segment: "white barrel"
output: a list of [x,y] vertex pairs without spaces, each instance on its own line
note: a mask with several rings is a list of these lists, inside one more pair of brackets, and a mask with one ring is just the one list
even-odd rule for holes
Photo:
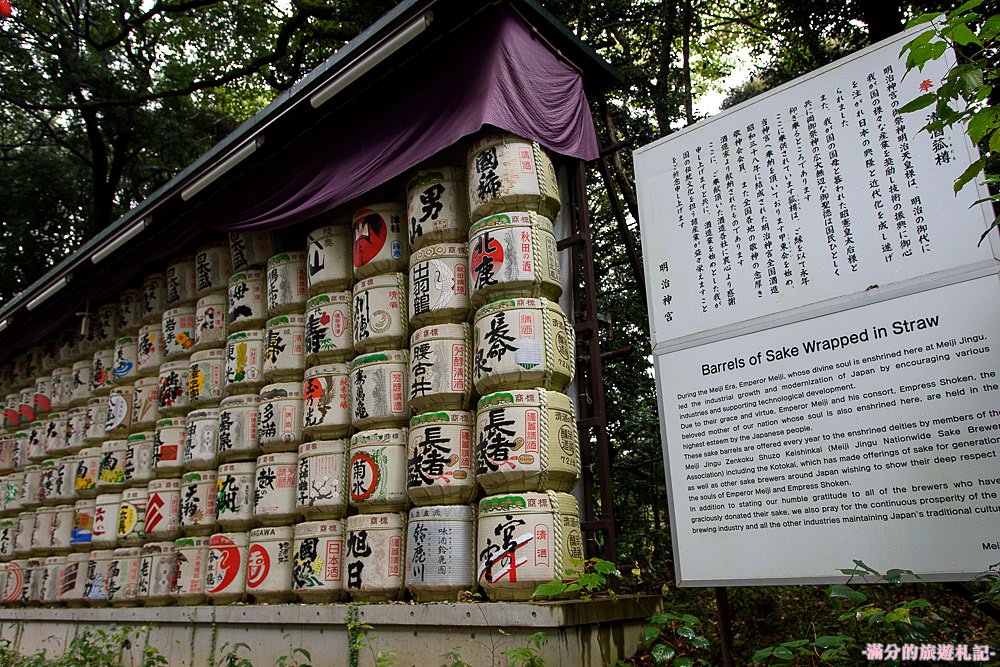
[[[45,340],[41,347],[42,347],[41,373],[51,374],[54,369],[59,366],[59,342],[57,338],[50,338]],[[3,380],[0,380],[1,385]]]
[[143,431],[131,434],[128,438],[125,456],[125,470],[126,482],[128,486],[146,486],[154,477],[155,431]]
[[196,303],[193,335],[194,343],[191,349],[195,351],[213,348],[225,347],[227,331],[226,324],[226,306],[227,298],[225,293],[204,295]]
[[58,586],[58,596],[61,601],[72,607],[82,605],[87,582],[87,572],[89,560],[89,553],[72,553],[67,555]]
[[298,457],[296,452],[283,452],[258,456],[255,474],[254,516],[260,525],[286,525],[294,522],[298,515],[296,504],[297,490],[296,479],[298,464]]
[[5,396],[3,408],[3,428],[8,429],[16,428],[18,425],[18,416],[19,396],[19,392],[12,392]]
[[341,362],[310,367],[305,371],[303,387],[304,399],[303,430],[306,437],[313,438],[334,438],[349,435],[351,428],[349,370],[347,365]]
[[133,336],[121,336],[116,339],[115,343],[112,368],[113,383],[118,386],[130,384],[138,377],[138,339]]
[[302,601],[311,602],[340,600],[344,598],[343,579],[343,557],[346,535],[343,519],[328,519],[300,523],[294,526],[294,551],[292,559],[292,589]]
[[412,334],[410,342],[409,405],[416,412],[445,409],[458,410],[468,409],[473,389],[472,376],[472,337],[471,328],[467,323],[432,325],[419,329]]
[[0,474],[13,472],[14,464],[15,447],[13,434],[0,431]]
[[254,515],[254,498],[256,461],[248,461],[222,464],[218,469],[218,484],[216,502],[216,521],[219,528],[228,531],[249,529],[255,524]]
[[497,132],[484,135],[473,143],[468,152],[467,165],[468,194],[471,220],[475,220],[489,214],[509,210],[530,209],[551,217],[556,215],[560,207],[559,191],[554,166],[546,151],[536,142],[507,133]]
[[492,600],[529,600],[538,585],[557,579],[568,581],[576,578],[579,565],[584,556],[577,501],[569,494],[550,491],[545,493],[526,493],[489,496],[480,500],[476,551],[478,555],[477,578],[479,585]]
[[219,411],[219,430],[218,451],[219,461],[238,460],[254,460],[261,452],[257,434],[260,398],[258,394],[243,394],[227,397],[221,401]]
[[105,431],[108,436],[115,438],[127,436],[132,426],[133,418],[135,384],[131,383],[126,385],[113,388],[109,394],[105,422]]
[[407,183],[407,216],[409,236],[409,246],[412,253],[430,244],[463,241],[467,239],[469,224],[469,209],[465,170],[460,167],[443,166],[417,171]]
[[300,379],[305,366],[305,316],[298,314],[288,314],[272,317],[267,321],[264,333],[263,358],[263,380],[270,383]]
[[32,545],[32,540],[36,524],[36,512],[30,510],[17,513],[17,526],[15,532],[15,540],[14,553],[18,556],[26,556],[31,553]]
[[467,321],[471,309],[468,274],[468,248],[466,243],[448,243],[427,246],[411,255],[409,268],[408,319],[412,328],[438,323]]
[[461,591],[470,591],[476,588],[476,564],[474,527],[476,518],[474,509],[468,505],[434,505],[410,509],[407,526],[405,573],[406,588],[417,602],[444,601],[455,601]]
[[127,488],[123,491],[117,519],[117,541],[123,545],[140,545],[147,539],[144,532],[146,509],[148,502],[148,489],[144,487]]
[[93,526],[96,503],[94,498],[76,500],[73,506],[73,522],[71,530],[70,545],[72,549],[86,551],[91,548],[93,533]]
[[101,349],[94,353],[93,358],[91,395],[94,396],[107,394],[113,386],[114,370],[114,347]]
[[56,411],[64,411],[69,408],[72,385],[72,368],[63,366],[53,370],[52,375],[51,391],[52,409]]
[[16,539],[17,522],[16,518],[7,517],[0,519],[0,561],[5,562],[13,558]]
[[229,279],[227,297],[227,328],[229,332],[241,331],[250,328],[262,328],[267,318],[265,295],[265,271],[254,269],[234,273]]
[[55,507],[39,507],[35,513],[35,523],[30,543],[31,553],[36,556],[51,554],[52,544],[52,527],[55,516]]
[[157,322],[145,324],[140,328],[137,339],[137,371],[139,376],[144,377],[157,375],[160,366],[166,358],[165,345],[162,329],[162,320]]
[[391,512],[405,509],[407,505],[406,479],[407,473],[407,428],[390,428],[358,432],[351,437],[349,475],[350,504],[363,513]]
[[195,352],[191,355],[188,368],[188,379],[187,392],[190,407],[195,408],[217,406],[223,395],[225,386],[225,376],[226,352],[222,349],[208,349]]
[[242,601],[245,596],[246,571],[247,567],[248,536],[247,532],[232,532],[210,535],[206,567],[206,595],[212,604],[226,604]]
[[417,415],[411,419],[408,437],[408,457],[407,490],[409,499],[416,505],[436,505],[469,503],[474,499],[477,490],[476,479],[473,465],[473,414],[462,411],[441,411]]
[[41,464],[32,464],[25,467],[22,499],[23,507],[31,509],[37,507],[40,503],[39,499],[41,475]]
[[109,579],[108,598],[113,606],[134,606],[140,604],[139,591],[141,580],[140,568],[141,562],[141,547],[136,546],[116,548],[113,552],[114,557],[109,568]]
[[116,339],[119,335],[118,331],[120,315],[118,302],[104,304],[97,308],[96,327],[96,334],[98,345],[102,347],[113,346]]
[[78,457],[74,455],[66,455],[54,460],[56,467],[55,489],[52,498],[55,502],[60,503],[72,502],[76,500],[75,481]]
[[165,303],[167,308],[172,308],[183,305],[192,304],[196,298],[196,286],[195,265],[194,256],[181,256],[169,260],[165,274],[166,286],[166,299]]
[[67,445],[67,450],[71,452],[77,452],[86,445],[87,415],[87,408],[83,406],[71,408],[67,411],[67,427],[66,431]]
[[354,276],[356,280],[384,273],[404,271],[407,267],[408,255],[407,233],[405,218],[405,206],[399,203],[390,202],[374,204],[358,209],[353,216],[353,264]]
[[34,413],[38,418],[45,416],[52,410],[52,375],[40,376],[35,380],[34,387],[33,405]]
[[72,388],[70,396],[70,406],[76,406],[85,405],[91,396],[91,392],[93,383],[93,358],[85,360],[81,360],[74,363],[72,367]]
[[227,338],[226,377],[226,395],[255,391],[263,385],[263,333],[259,330],[248,330],[230,334]]
[[132,413],[132,430],[136,431],[148,429],[154,427],[156,422],[159,418],[159,376],[139,378],[135,383],[134,387]]
[[162,541],[145,543],[141,548],[139,597],[145,604],[154,605],[169,603],[172,598],[172,593],[176,580],[176,544],[172,541]]
[[159,479],[150,481],[147,490],[147,504],[143,532],[148,540],[161,540],[174,539],[180,535],[181,480],[177,478],[171,479]]
[[268,316],[272,317],[280,314],[302,312],[308,296],[308,290],[306,274],[306,257],[304,252],[289,252],[275,255],[268,259],[267,264],[266,287],[266,303]]
[[316,294],[326,291],[347,289],[353,281],[352,244],[352,231],[350,225],[341,224],[321,227],[313,230],[307,234],[307,276],[310,294]]
[[298,462],[296,506],[299,513],[312,518],[339,518],[346,515],[348,502],[347,468],[348,444],[345,440],[307,442],[299,447]]
[[174,590],[174,598],[178,604],[185,605],[199,604],[205,600],[205,578],[207,562],[209,536],[190,536],[175,539],[176,555],[176,578]]
[[298,382],[286,382],[267,385],[261,390],[257,428],[258,443],[264,452],[295,451],[302,440],[303,386]]
[[478,482],[488,494],[544,490],[571,491],[581,473],[578,435],[572,402],[565,394],[541,390],[517,390],[493,393],[480,399],[476,419],[476,476]]
[[472,305],[477,306],[501,298],[530,297],[544,297],[557,300],[562,293],[561,272],[552,224],[549,219],[530,211],[517,211],[485,217],[471,226],[469,238],[469,258],[470,292]]
[[100,448],[101,454],[96,485],[99,492],[104,493],[121,490],[126,486],[125,467],[125,455],[128,441],[121,439],[104,441]]
[[27,432],[28,436],[27,443],[27,459],[32,462],[38,463],[45,459],[47,455],[45,451],[46,433],[46,426],[44,422],[38,421],[32,421],[27,426]]
[[159,368],[159,385],[157,394],[158,400],[158,412],[161,417],[184,414],[189,407],[188,383],[189,379],[190,365],[188,359],[165,362]]
[[353,342],[355,350],[360,354],[372,351],[406,347],[408,331],[406,312],[406,279],[404,274],[396,272],[369,277],[361,280],[354,285],[352,306]]
[[108,402],[108,396],[90,398],[87,403],[86,422],[86,442],[91,445],[101,443],[107,436],[106,430]]
[[545,299],[518,298],[498,301],[488,304],[477,311],[474,328],[474,363],[473,376],[476,389],[481,394],[502,390],[539,388],[561,391],[572,381],[575,370],[575,333],[557,304]]
[[97,493],[97,483],[101,458],[101,452],[99,447],[90,447],[79,450],[77,455],[78,460],[74,483],[76,494],[80,497],[94,497]]
[[66,413],[50,412],[45,423],[45,438],[43,449],[46,455],[60,455],[68,452],[68,444],[67,435],[68,421]]
[[14,431],[14,464],[15,470],[21,470],[29,464],[29,434],[27,430]]
[[246,590],[257,601],[286,601],[292,599],[291,582],[293,536],[294,532],[292,526],[271,526],[252,529],[249,533],[249,545],[247,561]]
[[165,360],[174,360],[185,358],[191,353],[194,342],[195,310],[194,305],[172,307],[164,312],[162,320],[162,330]]
[[109,602],[108,598],[109,590],[111,564],[114,559],[114,548],[91,550],[88,561],[87,580],[84,593],[84,601],[91,606],[106,606]]
[[194,257],[195,267],[195,288],[197,296],[201,297],[216,292],[224,292],[228,278],[233,272],[229,243],[223,242],[221,243],[209,243],[199,246]]
[[80,326],[75,326],[60,330],[58,338],[59,350],[59,363],[65,366],[70,366],[80,358]]
[[142,292],[141,288],[131,288],[122,291],[119,296],[118,327],[120,335],[125,336],[125,335],[134,336],[138,331],[142,324]]
[[142,322],[147,323],[160,322],[166,306],[166,278],[164,273],[154,273],[147,276],[143,281],[141,310]]
[[188,471],[213,469],[217,467],[218,458],[219,409],[205,409],[191,411],[187,416],[187,430],[183,453],[183,468]]
[[3,578],[4,584],[2,591],[0,591],[0,602],[6,606],[18,606],[22,604],[22,594],[24,590],[27,562],[26,560],[13,560],[0,567],[4,568],[6,576]]
[[371,601],[385,601],[398,599],[403,593],[403,572],[405,552],[405,516],[401,513],[385,513],[381,514],[362,514],[349,517],[346,522],[347,534],[345,554],[344,587],[354,600]]
[[250,231],[246,232],[229,232],[229,239],[230,253],[233,271],[242,271],[248,268],[264,266],[269,258],[275,254],[275,248],[273,235],[272,231]]
[[217,474],[215,470],[203,470],[185,473],[182,478],[181,487],[181,503],[180,507],[181,529],[187,535],[203,535],[211,533],[215,526],[216,513],[215,508],[217,492]]
[[409,418],[408,394],[409,382],[408,377],[409,355],[404,349],[372,353],[357,357],[349,365],[351,391],[352,421],[354,428],[361,430],[381,426],[404,425]]
[[70,504],[63,504],[52,507],[53,513],[50,540],[52,552],[58,554],[64,554],[69,552],[73,548],[72,541],[72,533],[74,526],[74,506]]
[[66,556],[50,556],[44,560],[44,581],[41,587],[41,600],[42,604],[52,606],[61,604],[63,602],[59,596],[62,572],[66,564]]
[[106,494],[98,494],[95,500],[94,520],[92,531],[92,543],[95,547],[104,548],[111,548],[117,545],[117,522],[121,499],[121,493],[108,493]]
[[310,363],[344,361],[354,356],[351,310],[352,293],[344,291],[321,294],[311,297],[306,304],[305,347],[306,360]]
[[157,421],[154,440],[153,461],[154,476],[158,478],[177,476],[181,474],[183,467],[183,450],[187,427],[186,417],[174,417],[161,419]]

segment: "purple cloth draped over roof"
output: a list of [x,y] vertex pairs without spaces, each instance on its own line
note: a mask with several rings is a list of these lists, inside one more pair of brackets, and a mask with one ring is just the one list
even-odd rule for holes
[[[462,30],[447,35],[417,73],[411,67],[403,68],[406,76],[389,74],[389,86],[380,80],[377,106],[350,103],[336,113],[336,124],[326,123],[309,137],[302,150],[286,151],[239,178],[238,187],[248,195],[236,201],[224,196],[211,201],[199,217],[216,229],[232,231],[284,227],[316,216],[354,199],[412,168],[488,124],[534,140],[558,154],[589,160],[598,157],[598,144],[580,73],[550,50],[507,4],[500,4],[478,15]],[[340,97],[326,103],[336,107]]]

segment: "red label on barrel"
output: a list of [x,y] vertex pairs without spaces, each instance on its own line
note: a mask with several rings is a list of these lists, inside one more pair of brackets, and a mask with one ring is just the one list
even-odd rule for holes
[[262,584],[266,579],[270,569],[270,558],[265,547],[255,544],[250,547],[248,555],[247,578],[247,588],[256,588]]

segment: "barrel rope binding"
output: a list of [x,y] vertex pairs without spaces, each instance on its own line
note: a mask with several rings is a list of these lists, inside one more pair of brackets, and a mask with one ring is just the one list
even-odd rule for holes
[[556,357],[554,341],[552,333],[553,322],[552,315],[546,305],[548,300],[542,300],[540,309],[542,316],[542,325],[544,346],[543,365],[543,388],[547,388],[551,387],[555,371],[555,362]]
[[565,579],[564,565],[565,555],[564,551],[563,532],[561,509],[558,499],[558,494],[554,491],[548,490],[545,492],[548,497],[551,511],[553,531],[552,529],[553,541],[551,550],[554,554],[553,561],[554,578],[561,580]]

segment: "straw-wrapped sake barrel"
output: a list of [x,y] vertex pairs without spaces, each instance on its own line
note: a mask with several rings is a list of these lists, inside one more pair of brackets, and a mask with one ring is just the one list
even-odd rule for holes
[[496,212],[523,209],[534,210],[552,218],[560,208],[559,191],[554,166],[546,151],[536,142],[505,133],[491,133],[479,138],[470,148],[467,161],[467,175],[470,212],[472,221]]
[[577,564],[584,556],[577,501],[569,494],[550,491],[543,493],[527,493],[495,495],[480,499],[476,551],[478,555],[477,578],[479,585],[491,600],[529,600],[538,585],[557,579],[570,580],[576,577]]
[[561,273],[552,223],[549,219],[530,211],[518,211],[497,214],[479,220],[470,229],[469,246],[470,296],[473,307],[504,297],[545,297],[557,300],[562,292]]

